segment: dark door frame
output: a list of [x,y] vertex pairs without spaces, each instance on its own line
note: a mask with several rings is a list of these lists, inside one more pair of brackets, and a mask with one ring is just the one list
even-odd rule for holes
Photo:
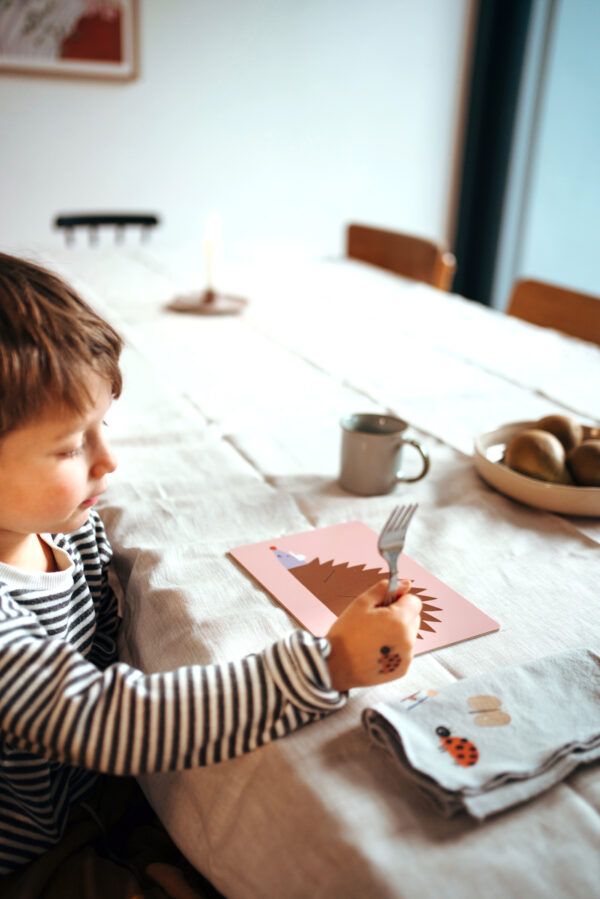
[[455,231],[454,250],[458,263],[453,291],[473,300],[489,305],[492,297],[493,283],[519,98],[533,0],[480,0],[477,16],[472,69]]

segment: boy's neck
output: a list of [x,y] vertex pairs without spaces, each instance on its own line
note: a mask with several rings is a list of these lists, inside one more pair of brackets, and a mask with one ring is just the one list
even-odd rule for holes
[[30,534],[11,541],[0,540],[0,561],[4,563],[26,571],[41,572],[52,572],[57,570],[56,562],[50,546],[36,534]]

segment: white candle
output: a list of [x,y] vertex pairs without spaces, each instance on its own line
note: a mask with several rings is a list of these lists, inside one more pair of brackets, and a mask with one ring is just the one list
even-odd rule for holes
[[220,258],[221,246],[221,220],[219,215],[215,213],[210,213],[207,217],[203,244],[205,272],[206,289],[210,291],[214,290],[215,284],[215,277]]

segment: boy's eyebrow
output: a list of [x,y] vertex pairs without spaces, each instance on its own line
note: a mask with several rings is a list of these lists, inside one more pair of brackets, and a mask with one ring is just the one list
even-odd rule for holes
[[57,442],[68,438],[84,431],[106,417],[112,405],[112,397],[109,396],[106,408],[97,405],[92,405],[86,410],[80,413],[74,410],[60,406],[55,410],[55,414],[53,420],[56,425],[55,433],[53,434],[53,438]]
[[[78,418],[75,414],[68,422],[65,422],[63,428],[60,427],[60,423],[57,422],[57,429],[55,438],[57,441],[66,439],[84,431],[91,426],[95,424],[96,420],[96,415],[94,409],[86,415],[85,414]],[[104,415],[108,413],[107,409]]]
[[77,413],[68,413],[65,415],[59,415],[54,421],[55,425],[52,435],[55,440],[62,440],[81,432],[85,430],[89,425],[88,418],[84,415],[77,415]]
[[70,426],[58,432],[60,436],[67,437],[71,435],[79,432],[86,429],[86,425],[84,422],[79,422],[74,426]]
[[76,435],[77,434],[85,430],[85,424],[79,422],[76,426],[69,425],[69,426],[55,431],[52,436],[53,441],[58,443]]

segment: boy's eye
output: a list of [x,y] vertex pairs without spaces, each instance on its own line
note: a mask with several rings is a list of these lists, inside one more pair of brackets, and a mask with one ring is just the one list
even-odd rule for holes
[[61,455],[66,458],[70,458],[75,457],[81,454],[84,450],[84,446],[82,445],[70,451],[63,452]]
[[[81,444],[74,449],[62,451],[59,455],[63,458],[73,458],[83,454],[86,450],[86,446],[93,444],[97,438],[92,430],[84,432],[81,438]],[[103,419],[102,424],[103,427],[108,427],[109,423]]]

